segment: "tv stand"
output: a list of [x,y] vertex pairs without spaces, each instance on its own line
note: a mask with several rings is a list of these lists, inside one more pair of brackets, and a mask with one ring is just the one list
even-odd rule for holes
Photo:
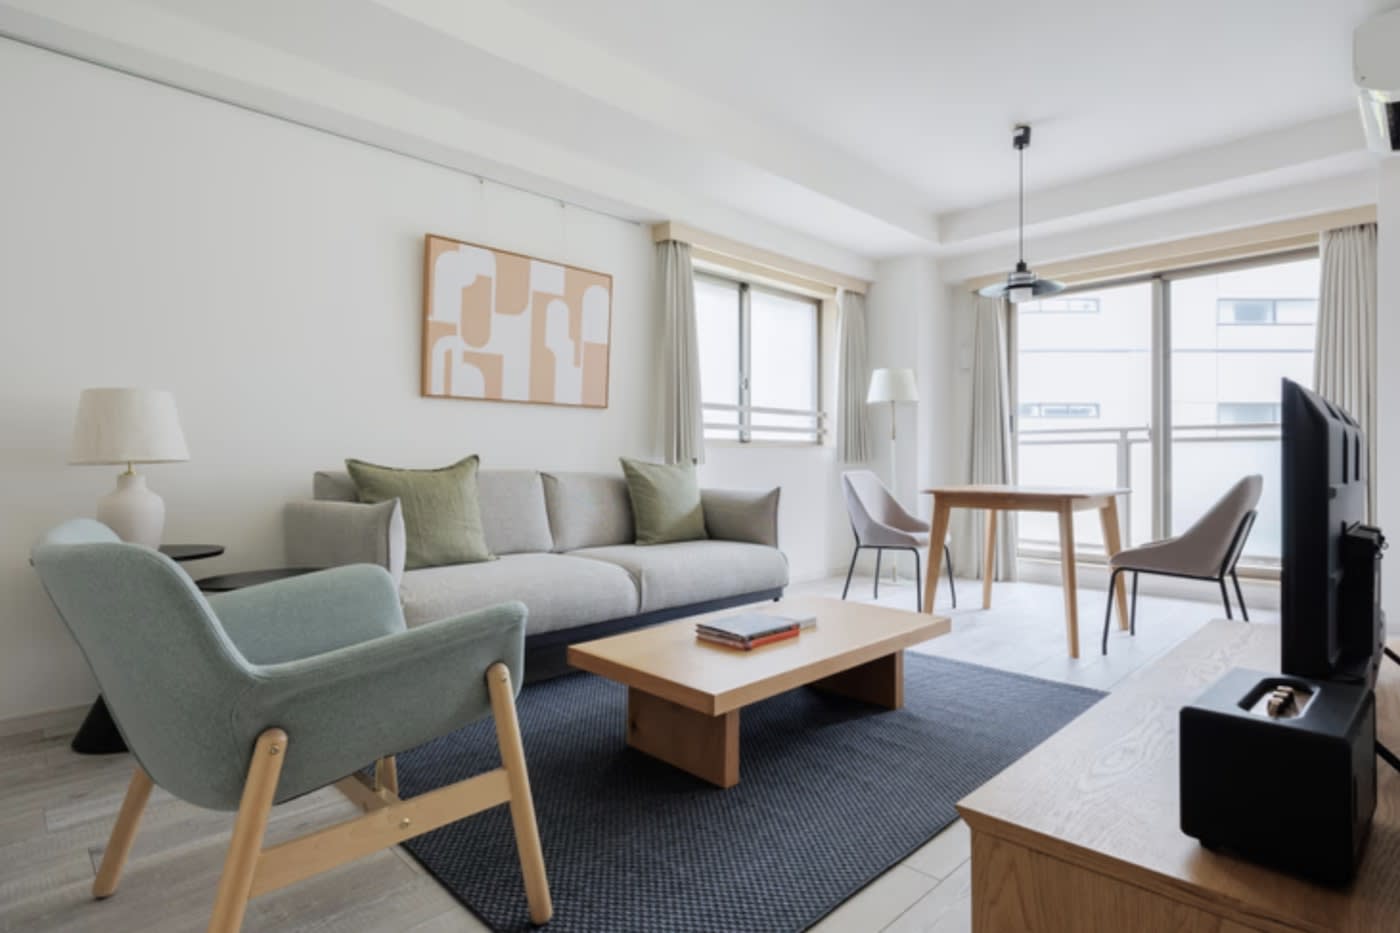
[[[1183,929],[1371,931],[1393,929],[1400,912],[1400,773],[1385,767],[1377,773],[1377,803],[1371,836],[1354,882],[1347,888],[1322,887],[1206,848],[1180,830],[1178,712],[1230,668],[1276,669],[1280,635],[1276,626],[1220,621],[1209,624],[958,804],[972,834],[973,929],[979,933],[1023,933],[1027,930],[1179,930]],[[1400,666],[1383,665],[1376,689],[1379,732],[1392,748],[1400,747]]]

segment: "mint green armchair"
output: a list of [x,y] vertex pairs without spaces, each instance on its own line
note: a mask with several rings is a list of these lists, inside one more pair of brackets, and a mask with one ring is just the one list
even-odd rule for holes
[[[152,784],[203,808],[237,810],[234,831],[209,930],[238,930],[249,899],[504,802],[511,808],[532,920],[546,923],[552,911],[514,704],[515,685],[522,682],[525,606],[513,602],[406,630],[393,581],[382,568],[356,564],[206,598],[183,571],[159,552],[120,541],[104,524],[78,519],[56,527],[35,546],[31,558],[56,608],[86,657],[138,766],[94,884],[95,897],[113,895]],[[491,712],[495,719],[503,767],[408,800],[398,798],[395,754],[455,730]],[[365,816],[264,851],[261,842],[272,805],[335,783],[367,811]],[[358,775],[370,763],[377,763],[372,782]]]

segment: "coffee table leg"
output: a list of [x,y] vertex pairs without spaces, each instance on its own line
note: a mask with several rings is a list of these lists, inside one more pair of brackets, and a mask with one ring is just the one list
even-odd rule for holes
[[715,716],[710,716],[633,688],[629,688],[627,741],[630,746],[725,789],[739,782],[739,710]]
[[904,654],[902,650],[835,674],[813,683],[812,687],[889,709],[899,709],[903,707],[904,667]]

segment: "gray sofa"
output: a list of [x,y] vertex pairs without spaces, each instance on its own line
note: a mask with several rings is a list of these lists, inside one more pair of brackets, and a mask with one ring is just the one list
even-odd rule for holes
[[704,490],[701,498],[710,539],[648,546],[636,546],[627,486],[620,475],[524,470],[481,470],[478,479],[485,537],[497,560],[404,571],[405,533],[398,503],[360,504],[348,474],[318,471],[313,478],[313,499],[289,502],[285,515],[287,558],[291,566],[326,567],[365,562],[385,567],[398,584],[406,622],[412,626],[515,599],[527,604],[526,678],[536,680],[564,672],[567,644],[704,611],[778,598],[788,582],[787,560],[777,547],[778,488],[761,492]]

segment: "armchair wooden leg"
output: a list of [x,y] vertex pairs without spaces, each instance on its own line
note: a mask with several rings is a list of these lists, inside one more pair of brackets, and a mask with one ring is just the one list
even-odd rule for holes
[[263,732],[255,744],[209,926],[209,933],[236,933],[241,927],[249,898],[267,824],[288,742],[286,732],[274,727]]
[[139,765],[134,772],[104,853],[93,887],[93,896],[98,899],[107,898],[116,892],[124,864],[128,856],[143,813],[153,787],[152,781]]
[[537,925],[547,923],[552,917],[553,909],[520,734],[509,670],[503,663],[496,663],[489,668],[486,674],[502,763],[507,775],[510,791],[509,805],[522,871],[531,920]]
[[396,760],[396,756],[386,756],[377,761],[374,774],[375,790],[384,789],[395,796],[399,795],[399,785]]

